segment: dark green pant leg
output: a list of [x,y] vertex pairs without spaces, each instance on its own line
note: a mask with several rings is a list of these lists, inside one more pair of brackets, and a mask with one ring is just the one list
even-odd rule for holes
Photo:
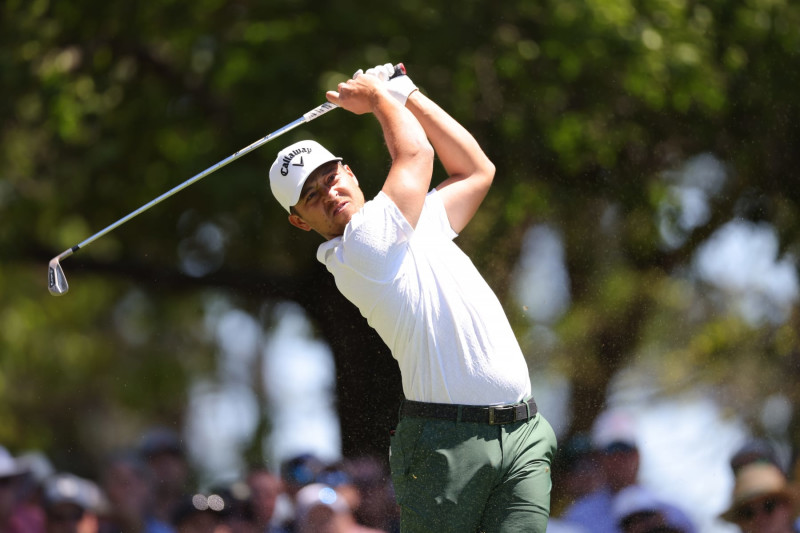
[[397,500],[401,507],[401,532],[406,533],[470,533],[478,531],[517,532],[544,532],[549,511],[550,491],[550,464],[555,446],[555,437],[550,426],[544,418],[537,416],[529,421],[501,426],[412,418],[402,419],[392,440],[390,464]]
[[540,414],[526,423],[521,423],[505,426],[502,436],[504,460],[503,468],[504,472],[503,479],[493,491],[487,504],[480,531],[488,533],[517,533],[522,532],[545,533],[550,510],[551,476],[551,462],[556,449],[556,437],[549,423]]
[[401,508],[401,532],[406,533],[460,533],[477,531],[486,502],[497,479],[497,468],[501,463],[498,434],[498,426],[471,424],[419,418],[404,418],[398,425],[396,433],[392,438],[390,462],[395,493]]

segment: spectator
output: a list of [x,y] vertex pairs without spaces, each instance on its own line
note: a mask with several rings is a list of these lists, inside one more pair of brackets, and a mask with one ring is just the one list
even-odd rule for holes
[[5,447],[0,446],[0,532],[7,533],[40,533],[44,530],[43,516],[39,513],[33,513],[25,504],[22,492],[28,471],[27,467],[13,457]]
[[612,513],[622,533],[687,533],[695,529],[682,513],[663,503],[644,487],[637,485],[633,485],[623,489],[616,495],[612,504]]
[[603,484],[604,480],[598,464],[597,454],[593,448],[590,436],[586,433],[581,432],[574,435],[559,446],[553,461],[553,489],[551,507],[551,517],[547,526],[547,533],[589,533],[585,528],[577,524],[571,523],[561,518],[565,508],[571,505],[584,496],[595,491]]
[[296,511],[295,521],[297,533],[384,533],[379,530],[358,524],[345,498],[329,486],[319,483],[312,483],[302,488],[296,495]]
[[45,530],[45,518],[42,497],[43,485],[46,479],[55,474],[55,470],[47,456],[40,452],[30,451],[16,456],[16,461],[25,468],[26,472],[19,484],[19,501],[15,519],[25,524],[24,530],[41,531]]
[[200,494],[196,494],[192,496],[187,496],[181,499],[174,509],[171,524],[176,533],[215,533],[223,522],[221,512],[224,508],[224,500],[218,495],[207,496]]
[[265,533],[267,529],[261,529],[255,518],[254,507],[250,488],[245,482],[237,481],[236,482],[219,486],[211,490],[212,494],[209,499],[216,495],[222,498],[223,507],[220,512],[220,522],[227,533]]
[[155,518],[152,512],[154,494],[151,473],[147,465],[143,463],[138,454],[124,452],[111,457],[102,472],[102,484],[109,502],[108,512],[101,520],[100,533],[174,533],[169,524]]
[[283,462],[280,468],[280,474],[283,481],[284,491],[289,501],[292,510],[288,519],[280,526],[290,532],[296,531],[294,523],[296,519],[296,498],[299,491],[304,487],[317,481],[317,476],[321,473],[325,466],[323,462],[313,454],[309,453],[304,453],[293,457]]
[[604,483],[604,477],[598,465],[599,461],[598,452],[593,448],[591,438],[587,433],[577,433],[560,445],[553,462],[553,499],[551,511],[553,516],[559,516],[563,513],[563,509],[586,495],[599,489]]
[[141,456],[151,470],[153,486],[153,499],[152,514],[154,518],[165,523],[169,522],[175,509],[189,494],[187,490],[190,474],[190,470],[183,445],[177,433],[167,428],[158,427],[150,430],[142,437],[138,449]]
[[316,481],[318,476],[324,468],[324,463],[314,455],[310,453],[304,453],[291,458],[282,463],[280,473],[284,483],[284,487],[287,494],[293,502],[300,489],[307,485]]
[[[789,481],[789,475],[784,468],[776,450],[769,441],[757,438],[747,442],[734,454],[730,460],[731,470],[735,476],[742,467],[752,463],[763,462],[773,464],[779,468]],[[800,532],[800,518],[797,518],[794,523],[794,531]]]
[[773,464],[782,470],[784,469],[774,447],[768,441],[761,439],[754,439],[747,442],[741,447],[736,452],[731,458],[729,462],[732,471],[734,475],[744,466],[756,462],[765,462]]
[[361,495],[358,489],[355,485],[351,476],[345,469],[342,460],[326,465],[318,475],[316,482],[331,487],[344,499],[348,506],[354,514],[361,505],[362,501]]
[[274,524],[276,517],[276,508],[279,498],[284,492],[283,483],[281,479],[267,469],[259,467],[250,470],[246,480],[249,488],[255,522],[260,533],[279,533],[283,530]]
[[373,456],[364,456],[345,461],[343,467],[349,476],[353,487],[358,491],[358,505],[353,506],[353,512],[358,522],[364,525],[391,533],[399,533],[399,521],[400,515],[389,474],[388,467],[384,462]]
[[721,516],[721,518],[738,526],[743,533],[797,533],[793,523],[797,517],[800,498],[796,487],[788,482],[787,477],[779,467],[769,462],[756,461],[740,466],[736,473],[731,505]]
[[566,521],[575,523],[595,533],[621,533],[613,518],[611,510],[614,495],[624,488],[637,482],[639,463],[639,456],[633,419],[626,413],[609,411],[600,415],[594,424],[591,437],[592,446],[596,453],[598,469],[603,481],[602,486],[580,498],[566,510],[564,517]]
[[98,486],[91,481],[66,473],[53,475],[44,481],[42,499],[45,512],[47,533],[97,533],[99,527],[97,513],[103,508],[103,498]]
[[[594,449],[598,452],[598,463],[604,482],[601,487],[581,498],[568,508],[564,516],[565,521],[579,525],[593,533],[619,533],[623,531],[615,519],[612,510],[615,498],[624,488],[637,486],[640,458],[636,432],[635,421],[631,415],[620,410],[603,412],[595,422],[592,431],[592,441]],[[686,533],[693,533],[694,529],[688,517],[679,509],[662,502],[661,506],[668,507],[675,516],[680,516],[682,521],[689,525]]]

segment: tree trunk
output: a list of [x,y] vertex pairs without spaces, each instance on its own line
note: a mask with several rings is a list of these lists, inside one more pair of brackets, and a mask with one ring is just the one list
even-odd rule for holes
[[323,275],[311,277],[303,293],[314,296],[303,304],[321,329],[321,334],[330,344],[336,364],[336,376],[337,410],[340,418],[343,455],[347,457],[371,455],[388,459],[389,432],[397,424],[397,413],[403,396],[399,369],[388,348],[355,307],[339,293],[331,276],[325,271]]

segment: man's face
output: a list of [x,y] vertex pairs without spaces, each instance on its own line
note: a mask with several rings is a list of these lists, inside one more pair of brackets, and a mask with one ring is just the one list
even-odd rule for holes
[[154,481],[159,492],[178,493],[183,490],[188,474],[188,466],[182,454],[176,451],[170,450],[164,450],[151,455],[148,459],[148,463],[154,475]]
[[252,472],[248,479],[248,483],[252,493],[252,499],[255,513],[259,517],[261,522],[267,523],[273,516],[278,496],[282,491],[281,483],[280,479],[265,471]]
[[17,501],[18,477],[9,477],[0,478],[0,525],[2,525],[8,517],[12,514]]
[[120,461],[110,465],[104,476],[104,488],[111,504],[119,514],[126,516],[137,515],[150,504],[151,488],[147,480],[138,468],[124,461]]
[[638,450],[634,448],[608,451],[601,456],[603,470],[608,484],[612,491],[616,492],[637,482],[638,473],[640,461]]
[[63,502],[51,506],[47,511],[47,533],[77,533],[80,529],[80,525],[85,516],[84,509],[72,503]]
[[740,507],[737,513],[736,522],[743,533],[790,533],[794,531],[792,527],[793,522],[790,503],[783,498],[775,497],[766,497],[751,502]]
[[314,230],[327,240],[342,235],[345,227],[355,213],[361,209],[365,202],[363,193],[354,174],[349,167],[338,162],[334,161],[323,165],[312,173],[304,184],[300,197],[289,218],[291,224],[307,231]]

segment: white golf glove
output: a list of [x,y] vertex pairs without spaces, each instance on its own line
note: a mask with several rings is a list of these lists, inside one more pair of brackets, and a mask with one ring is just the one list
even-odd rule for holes
[[353,78],[354,79],[363,74],[372,75],[379,78],[380,80],[385,82],[389,80],[394,73],[394,66],[389,63],[377,66],[370,68],[365,72],[361,69],[360,69],[354,73]]
[[404,74],[391,78],[395,73],[395,68],[390,62],[382,65],[378,65],[369,69],[365,73],[361,68],[353,74],[353,80],[363,74],[373,75],[386,83],[387,89],[394,98],[404,106],[410,94],[417,89],[410,77]]

